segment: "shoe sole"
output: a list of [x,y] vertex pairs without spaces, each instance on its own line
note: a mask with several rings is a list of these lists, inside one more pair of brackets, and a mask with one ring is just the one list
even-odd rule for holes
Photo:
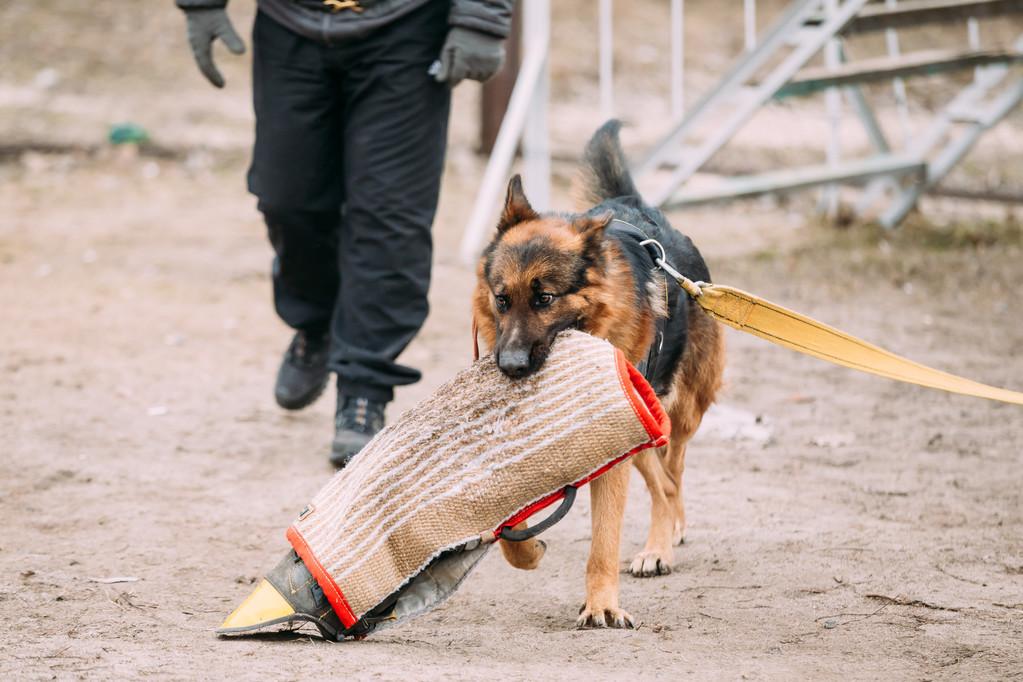
[[298,400],[290,401],[283,399],[275,393],[275,400],[280,407],[287,410],[294,411],[303,409],[314,403],[324,392],[330,380],[330,373],[328,372],[322,382],[315,389]]
[[352,460],[354,458],[354,454],[346,453],[337,453],[332,451],[328,458],[329,462],[338,470],[344,469]]
[[328,459],[336,468],[341,469],[345,467],[364,448],[368,441],[357,443],[353,440],[339,445],[335,442],[332,446]]

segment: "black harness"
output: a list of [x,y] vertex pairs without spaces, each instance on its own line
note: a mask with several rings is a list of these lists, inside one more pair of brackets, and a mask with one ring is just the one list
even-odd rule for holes
[[[613,219],[605,232],[618,240],[624,248],[635,253],[642,252],[649,263],[651,271],[661,270],[655,260],[664,256],[661,246],[637,226],[619,219]],[[637,364],[637,368],[649,382],[653,383],[655,379],[664,344],[665,330],[671,312],[669,308],[665,317],[656,316],[654,338],[648,350],[646,358]]]

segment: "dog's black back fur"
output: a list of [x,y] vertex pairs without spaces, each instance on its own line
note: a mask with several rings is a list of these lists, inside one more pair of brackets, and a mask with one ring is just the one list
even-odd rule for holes
[[[610,120],[597,131],[588,143],[584,155],[583,174],[585,198],[596,205],[587,212],[591,217],[612,212],[615,218],[637,227],[664,247],[669,263],[691,280],[711,282],[710,274],[702,255],[689,238],[673,228],[659,210],[644,203],[629,173],[618,135],[621,124],[618,120]],[[696,313],[698,306],[668,277],[667,289],[668,317],[665,325],[663,346],[654,376],[648,377],[656,393],[663,396],[671,389],[673,376],[686,348],[689,315]],[[645,302],[649,295],[648,285],[655,280],[648,254],[635,240],[618,236],[612,230],[606,237],[616,241],[627,258],[632,270],[639,301]]]

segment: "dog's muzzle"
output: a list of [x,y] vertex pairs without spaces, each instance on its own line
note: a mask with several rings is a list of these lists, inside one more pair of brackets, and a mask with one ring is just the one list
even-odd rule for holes
[[520,348],[514,349],[506,349],[499,352],[498,357],[498,367],[504,374],[512,378],[520,378],[525,376],[531,372],[531,353],[528,349]]

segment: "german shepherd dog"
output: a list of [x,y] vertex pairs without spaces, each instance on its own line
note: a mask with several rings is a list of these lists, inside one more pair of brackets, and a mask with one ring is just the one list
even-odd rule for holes
[[[656,366],[647,367],[648,376],[670,419],[672,431],[667,447],[642,452],[632,459],[644,479],[651,497],[651,524],[645,547],[632,561],[629,573],[640,578],[670,573],[673,562],[673,546],[683,543],[685,530],[682,484],[686,446],[721,385],[724,360],[723,335],[717,323],[656,268],[639,241],[614,228],[623,224],[634,226],[664,246],[669,263],[692,280],[711,281],[707,266],[690,239],[673,229],[660,211],[643,203],[629,174],[618,136],[620,122],[611,120],[597,131],[585,149],[580,188],[586,211],[572,214],[536,213],[524,194],[519,176],[512,177],[495,236],[478,263],[473,305],[474,323],[504,374],[515,379],[527,376],[542,367],[556,334],[571,327],[608,340],[636,364],[646,359],[661,317],[664,339]],[[592,541],[586,572],[586,598],[577,621],[579,627],[634,627],[634,619],[619,606],[618,587],[619,544],[630,468],[616,467],[591,483]],[[547,546],[536,539],[519,542],[500,542],[504,556],[515,568],[536,568]]]

